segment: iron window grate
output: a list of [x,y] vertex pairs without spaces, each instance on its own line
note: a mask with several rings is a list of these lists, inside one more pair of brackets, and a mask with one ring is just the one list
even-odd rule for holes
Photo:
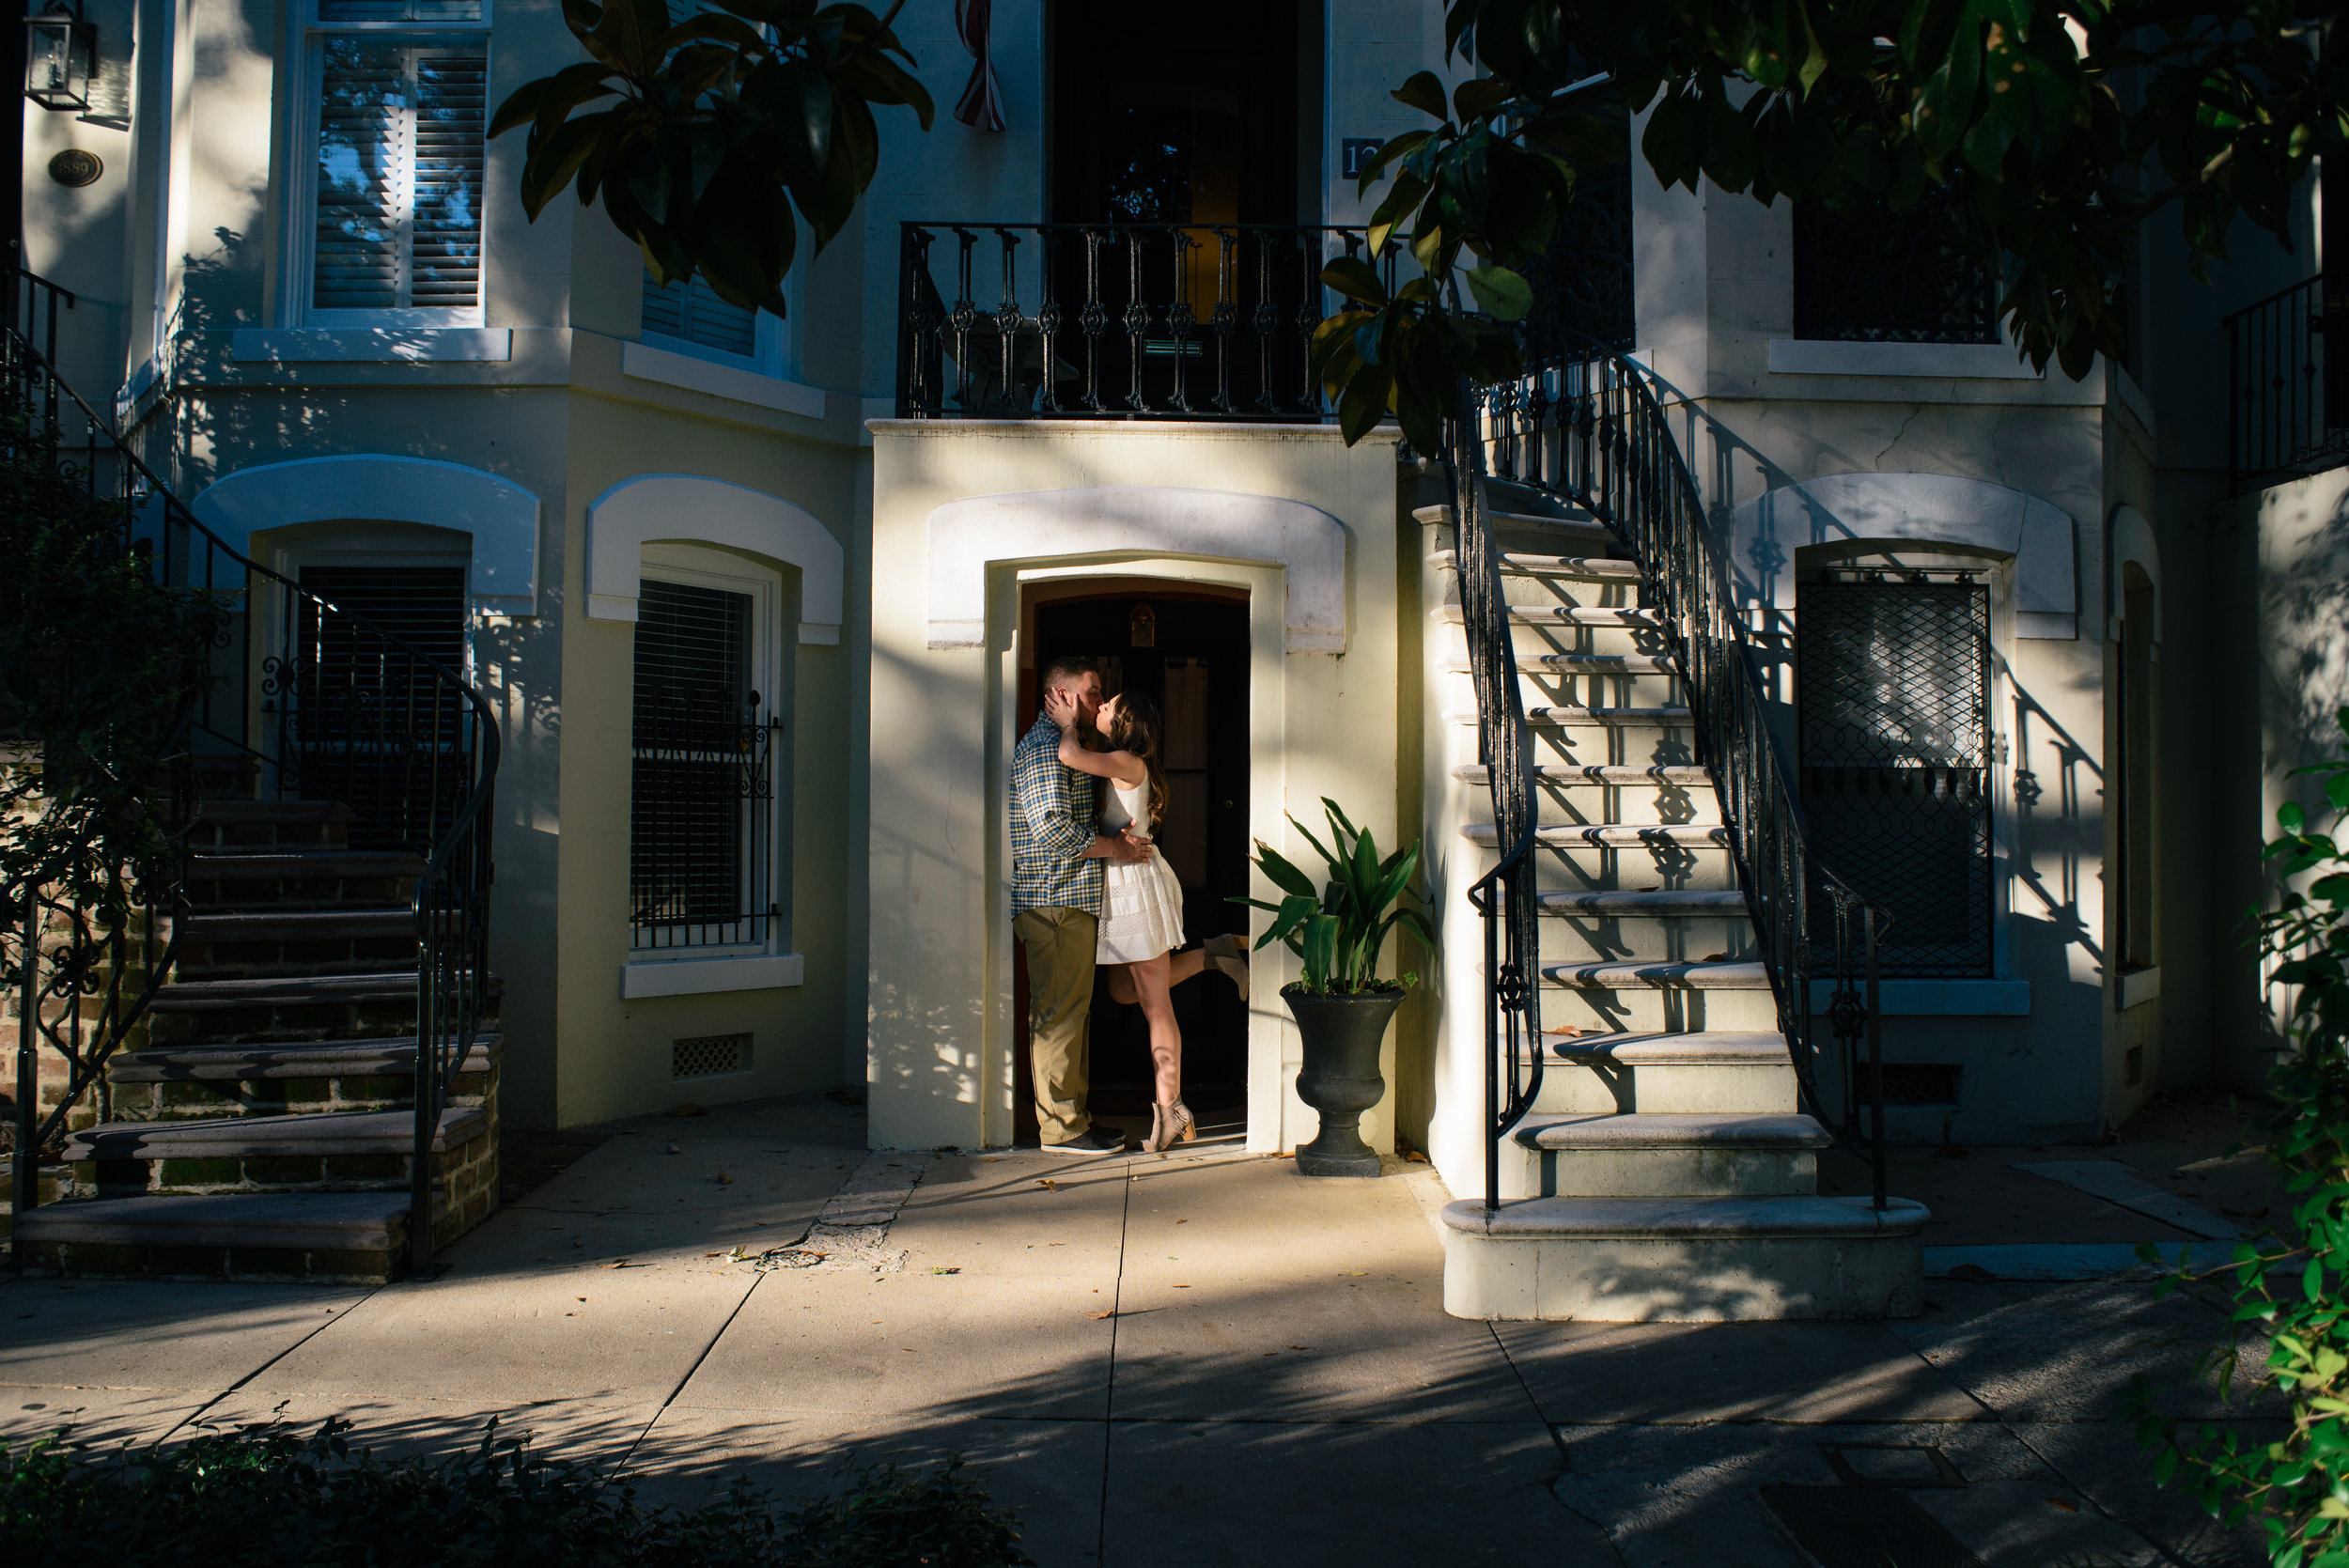
[[1962,249],[1947,194],[1935,190],[1907,209],[1895,211],[1880,202],[1840,211],[1810,197],[1795,208],[1796,338],[1873,342],[1994,345],[2000,342],[1997,281]]
[[[1891,917],[1879,949],[1882,973],[1912,977],[1982,977],[1993,972],[1990,771],[1994,743],[1989,712],[1988,590],[1969,573],[1951,582],[1873,571],[1859,581],[1807,582],[1798,587],[1797,645],[1797,706],[1803,805],[1812,853]],[[1832,952],[1832,902],[1816,886],[1812,890],[1812,939],[1822,955]]]

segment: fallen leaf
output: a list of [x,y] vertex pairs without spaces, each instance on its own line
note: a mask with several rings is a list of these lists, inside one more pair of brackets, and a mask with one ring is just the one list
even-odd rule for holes
[[1116,1313],[1112,1309],[1088,1313],[1089,1319],[1097,1321],[1114,1317]]
[[2075,1514],[2078,1512],[2077,1505],[2068,1499],[2051,1496],[2046,1499],[2051,1505],[2064,1512]]
[[1170,1288],[1180,1289],[1186,1289],[1192,1287],[1188,1284],[1174,1284]]
[[957,1266],[934,1266],[928,1271],[934,1275],[958,1275],[962,1270]]
[[1178,1219],[1173,1222],[1178,1225],[1188,1223],[1188,1219]]
[[1408,1162],[1429,1163],[1428,1156],[1417,1150],[1407,1150],[1404,1157]]
[[1285,1347],[1290,1350],[1302,1351],[1308,1351],[1314,1347],[1298,1344],[1291,1344]]
[[1578,1026],[1561,1024],[1544,1030],[1543,1033],[1563,1036],[1579,1036],[1584,1031]]
[[666,1153],[673,1156],[682,1154],[681,1146],[675,1142],[667,1144]]
[[1050,1178],[1038,1178],[1036,1185],[1040,1188],[1050,1190],[1058,1190],[1058,1184]]
[[733,1185],[733,1179],[730,1174],[722,1170],[717,1172],[715,1180],[719,1186]]
[[1724,953],[1715,953],[1706,955],[1702,961],[1708,962],[1715,962],[1725,961],[1728,955]]
[[696,1103],[685,1102],[672,1108],[668,1114],[677,1117],[697,1117],[707,1114],[705,1109]]
[[1346,1277],[1356,1278],[1366,1277],[1366,1271],[1352,1271]]

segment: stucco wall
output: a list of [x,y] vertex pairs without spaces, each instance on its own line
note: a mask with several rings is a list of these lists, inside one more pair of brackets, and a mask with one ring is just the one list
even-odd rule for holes
[[[869,1135],[876,1147],[1003,1144],[1012,1129],[1008,827],[1005,813],[1019,580],[1116,565],[1119,576],[1196,576],[1248,588],[1252,613],[1251,834],[1297,856],[1311,853],[1283,819],[1284,811],[1310,817],[1329,794],[1388,844],[1397,824],[1396,736],[1408,704],[1397,664],[1395,571],[1398,491],[1393,434],[1378,433],[1349,451],[1330,427],[886,421],[875,427],[870,788]],[[1302,502],[1333,517],[1346,534],[1346,644],[1342,651],[1284,647],[1284,569],[1239,550],[1128,549],[1101,555],[1025,556],[1009,521],[1003,557],[987,570],[984,646],[935,646],[926,575],[931,514],[962,498],[1111,486],[1207,489]],[[1277,988],[1295,974],[1286,952],[1272,948],[1256,958],[1250,1044],[1250,1146],[1286,1149],[1312,1123],[1294,1096],[1295,1038]],[[1380,1147],[1392,1145],[1392,1093],[1364,1128]]]

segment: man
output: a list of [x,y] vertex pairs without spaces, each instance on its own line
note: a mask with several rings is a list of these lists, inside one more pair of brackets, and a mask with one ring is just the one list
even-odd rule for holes
[[[1094,780],[1059,763],[1060,727],[1041,712],[1011,759],[1014,929],[1027,955],[1031,1007],[1031,1059],[1034,1093],[1043,1148],[1051,1154],[1092,1155],[1123,1152],[1124,1137],[1094,1126],[1087,1105],[1090,1004],[1105,860],[1143,861],[1154,853],[1148,842],[1097,832]],[[1080,733],[1090,733],[1103,696],[1098,668],[1089,658],[1056,659],[1043,673],[1042,690],[1065,690],[1080,706]]]

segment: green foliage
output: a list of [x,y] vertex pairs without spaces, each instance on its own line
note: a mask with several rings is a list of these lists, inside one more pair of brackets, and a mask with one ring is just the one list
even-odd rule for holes
[[1292,815],[1288,820],[1323,859],[1328,876],[1319,892],[1305,872],[1260,840],[1254,862],[1285,895],[1277,904],[1240,896],[1230,901],[1272,912],[1275,920],[1254,945],[1258,950],[1280,939],[1300,957],[1303,967],[1302,988],[1314,994],[1404,989],[1416,982],[1416,974],[1404,974],[1399,984],[1379,979],[1376,972],[1384,943],[1395,925],[1407,924],[1432,949],[1435,932],[1418,909],[1398,905],[1417,870],[1421,846],[1416,842],[1382,859],[1369,831],[1356,829],[1333,800],[1324,798],[1330,837],[1328,847]]
[[[2158,1287],[2164,1294],[2186,1284],[2213,1291],[2235,1331],[2266,1339],[2266,1371],[2290,1405],[2290,1431],[2275,1443],[2257,1443],[2206,1425],[2189,1437],[2155,1411],[2152,1386],[2140,1376],[2133,1399],[2140,1443],[2154,1452],[2156,1480],[2183,1479],[2211,1514],[2232,1524],[2253,1518],[2264,1529],[2272,1568],[2349,1568],[2349,843],[2340,835],[2349,816],[2349,756],[2297,770],[2321,776],[2335,816],[2332,833],[2314,831],[2297,803],[2279,808],[2279,835],[2266,846],[2266,857],[2285,878],[2316,874],[2304,892],[2288,890],[2272,911],[2256,912],[2258,951],[2283,1008],[2290,1045],[2272,1075],[2277,1107],[2264,1126],[2266,1157],[2293,1199],[2285,1232],[2297,1243],[2239,1244],[2227,1265],[2197,1274],[2183,1266]],[[2235,1362],[2232,1343],[2210,1351],[2202,1367],[2225,1392]],[[2337,719],[2349,738],[2349,706]]]
[[664,284],[701,276],[730,303],[785,314],[781,287],[798,248],[794,208],[821,251],[845,224],[878,168],[879,139],[873,105],[910,106],[926,131],[934,110],[926,89],[892,55],[913,60],[889,27],[905,0],[879,19],[860,4],[817,6],[814,0],[710,0],[674,22],[665,0],[563,0],[563,18],[590,58],[519,87],[496,111],[491,135],[529,126],[520,193],[532,221],[568,184],[584,206],[601,199],[612,224],[639,244],[649,271]]
[[492,1420],[475,1450],[451,1457],[382,1462],[348,1445],[349,1422],[330,1421],[305,1440],[273,1422],[202,1436],[176,1448],[85,1458],[53,1436],[16,1452],[0,1443],[0,1559],[22,1568],[82,1568],[98,1561],[154,1568],[299,1568],[326,1563],[391,1568],[1013,1568],[1032,1562],[1017,1549],[1018,1532],[956,1461],[921,1472],[887,1465],[856,1473],[844,1492],[779,1516],[769,1495],[738,1478],[725,1499],[694,1511],[640,1508],[630,1488],[611,1483],[584,1466],[532,1455],[521,1439],[499,1438]]
[[[153,582],[144,558],[126,548],[126,511],[60,471],[53,442],[28,431],[19,411],[0,415],[0,873],[12,911],[28,884],[81,905],[101,926],[120,925],[141,887],[167,876],[178,848],[152,805],[168,753],[182,743],[185,717],[210,680],[206,658],[229,612],[221,596]],[[0,984],[18,985],[13,957]]]
[[[1521,314],[1514,272],[1545,251],[1580,167],[1620,156],[1621,125],[1584,85],[1603,71],[1629,109],[1648,112],[1640,150],[1663,181],[1698,190],[1701,178],[1758,198],[1815,196],[1834,207],[1911,207],[1930,186],[1949,189],[1962,245],[2005,285],[2000,306],[2023,352],[2041,369],[2053,358],[2076,380],[2124,344],[2120,285],[2132,232],[2173,205],[2193,267],[2226,257],[2228,229],[2242,216],[2291,245],[2292,192],[2317,155],[2349,138],[2349,78],[2339,7],[2319,0],[1448,0],[1447,46],[1479,72],[1446,99],[1439,80],[1423,70],[1392,94],[1439,124],[1389,140],[1364,168],[1360,188],[1393,179],[1372,222],[1374,241],[1402,232],[1425,275],[1388,295],[1333,266],[1324,279],[1350,302],[1316,335],[1315,359],[1351,441],[1390,410],[1423,451],[1463,376],[1489,382],[1516,368],[1502,324]],[[1483,319],[1444,324],[1465,274]]]

